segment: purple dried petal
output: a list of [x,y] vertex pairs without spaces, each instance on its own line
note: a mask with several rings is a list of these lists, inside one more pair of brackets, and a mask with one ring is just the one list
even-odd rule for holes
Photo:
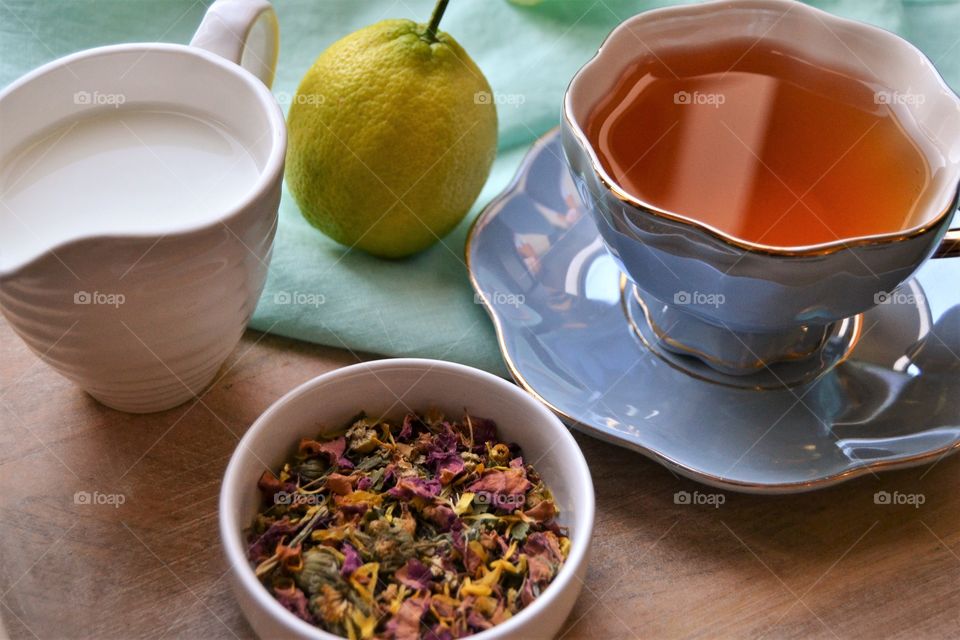
[[293,536],[297,530],[297,526],[291,523],[287,517],[272,523],[268,529],[262,534],[258,536],[251,535],[249,540],[250,544],[248,551],[248,558],[251,562],[258,563],[267,558],[273,555],[278,542],[283,538]]
[[[462,534],[463,526],[459,519],[451,528],[451,540],[453,548],[463,557],[465,557],[467,553],[466,544],[466,540]],[[458,523],[461,526],[457,526]]]
[[388,483],[393,480],[396,476],[395,466],[392,462],[385,467],[383,478],[383,482]]
[[311,455],[323,455],[327,460],[330,465],[335,465],[341,468],[348,469],[353,469],[355,465],[343,455],[346,449],[346,439],[343,435],[333,440],[325,442],[321,442],[309,439],[302,439],[299,448],[299,452]]
[[449,484],[454,478],[465,470],[465,464],[463,460],[459,455],[451,454],[451,457],[438,465],[437,472],[441,479],[445,484]]
[[521,600],[525,606],[532,602],[553,579],[563,561],[562,554],[557,537],[551,533],[535,532],[529,535],[523,546],[523,553],[527,555],[528,563],[528,572],[521,590]]
[[414,425],[418,425],[422,424],[420,419],[414,414],[410,413],[405,416],[399,433],[396,438],[397,441],[408,443],[414,434]]
[[388,621],[386,629],[388,637],[394,640],[419,640],[420,636],[421,620],[429,605],[429,598],[411,597],[404,601],[395,615]]
[[296,484],[288,481],[282,483],[271,471],[267,470],[263,472],[258,480],[258,487],[264,496],[268,501],[272,501],[275,494],[281,491],[288,493],[296,493]]
[[370,508],[370,504],[366,502],[354,502],[350,503],[339,504],[340,512],[346,516],[363,516]]
[[485,471],[481,478],[468,485],[468,491],[478,494],[478,501],[491,505],[502,511],[513,511],[524,506],[526,493],[532,486],[522,468],[510,468],[505,470],[493,469]]
[[482,631],[490,628],[494,625],[490,621],[474,609],[467,614],[467,625],[474,631]]
[[497,427],[495,421],[488,419],[469,416],[469,425],[466,416],[461,423],[458,423],[458,428],[465,439],[469,439],[471,432],[473,437],[474,449],[475,452],[481,452],[486,449],[485,444],[488,443],[496,444],[498,442]]
[[309,611],[307,598],[303,592],[294,585],[286,589],[275,589],[274,594],[279,603],[299,618],[312,624],[315,623],[313,615]]
[[539,594],[539,587],[528,577],[524,579],[520,594],[520,598],[522,603],[525,607],[530,605],[536,598]]
[[557,564],[562,563],[563,558],[559,545],[557,537],[554,535],[542,532],[532,532],[527,538],[523,546],[523,551],[528,557],[543,556],[550,562]]
[[465,464],[459,453],[452,451],[434,451],[427,455],[427,464],[432,466],[433,470],[440,478],[442,484],[449,484],[460,473],[465,470]]
[[553,564],[545,554],[541,555],[528,556],[527,567],[528,571],[521,589],[521,600],[525,606],[531,603],[553,579],[559,566],[558,564]]
[[369,490],[373,483],[372,479],[368,476],[363,476],[358,480],[357,485],[357,489],[360,491],[365,491]]
[[433,628],[428,630],[423,636],[423,640],[453,640],[454,638],[449,629],[444,628],[438,623]]
[[[510,548],[510,542],[501,535],[495,532],[491,532],[491,538],[495,545],[499,550],[501,557],[509,561],[514,561],[505,555]],[[513,555],[517,555],[515,551]]]
[[459,521],[454,511],[448,505],[433,505],[423,508],[423,515],[430,521],[437,525],[438,529],[442,532],[446,532],[450,530],[454,522]]
[[439,481],[435,479],[425,479],[417,477],[404,477],[399,479],[396,485],[387,492],[390,496],[403,500],[409,500],[415,497],[419,497],[429,499],[439,495],[441,488]]
[[341,550],[345,557],[340,572],[341,576],[348,577],[362,565],[362,561],[358,553],[354,547],[348,543],[344,543]]
[[528,518],[536,522],[543,523],[549,521],[557,515],[557,510],[555,505],[552,500],[543,499],[532,508],[524,510],[524,515]]
[[416,558],[410,558],[405,565],[395,572],[394,577],[401,583],[415,590],[430,590],[433,577],[429,568]]
[[430,453],[456,452],[460,439],[454,431],[452,426],[448,423],[444,422],[442,426],[444,429],[433,437],[431,445],[428,450],[428,459]]

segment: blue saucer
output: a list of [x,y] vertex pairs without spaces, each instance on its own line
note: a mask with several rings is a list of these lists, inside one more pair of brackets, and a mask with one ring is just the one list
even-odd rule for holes
[[917,275],[862,318],[856,342],[819,377],[788,388],[745,388],[695,374],[695,364],[649,349],[630,314],[632,288],[622,284],[622,275],[602,243],[592,220],[584,210],[565,163],[557,129],[544,136],[529,152],[512,184],[481,213],[468,238],[466,253],[472,282],[494,321],[503,358],[516,381],[580,431],[638,451],[685,476],[724,489],[761,493],[804,492],[877,471],[931,463],[960,447],[960,258],[930,259]]

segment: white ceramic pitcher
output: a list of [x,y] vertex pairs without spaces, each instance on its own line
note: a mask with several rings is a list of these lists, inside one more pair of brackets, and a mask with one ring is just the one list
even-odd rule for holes
[[[101,96],[123,96],[123,108],[151,105],[207,114],[236,135],[255,163],[259,175],[237,198],[238,205],[190,224],[172,223],[152,233],[122,228],[78,232],[31,253],[16,245],[16,234],[0,234],[0,307],[12,327],[42,359],[107,406],[130,412],[151,412],[173,407],[197,395],[210,383],[239,340],[261,292],[270,258],[280,196],[286,137],[283,115],[269,88],[277,59],[278,31],[275,13],[267,0],[219,0],[210,7],[190,46],[163,43],[123,44],[96,48],[69,55],[32,71],[0,92],[0,161],[49,128],[119,105]],[[30,228],[31,211],[13,211],[0,200],[0,216]]]

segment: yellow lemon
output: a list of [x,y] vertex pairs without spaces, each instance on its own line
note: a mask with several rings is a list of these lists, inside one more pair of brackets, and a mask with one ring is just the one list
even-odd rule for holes
[[423,250],[456,227],[473,204],[487,178],[496,153],[497,117],[491,89],[483,74],[459,44],[446,33],[436,31],[437,13],[429,26],[406,20],[385,20],[348,35],[323,52],[303,78],[288,113],[289,146],[286,171],[287,184],[307,221],[337,242],[383,257],[402,257]]

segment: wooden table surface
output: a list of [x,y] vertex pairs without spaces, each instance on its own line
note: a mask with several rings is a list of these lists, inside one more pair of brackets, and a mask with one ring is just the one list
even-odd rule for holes
[[[318,374],[358,360],[355,354],[249,331],[204,397],[167,412],[144,416],[125,415],[99,405],[35,358],[4,322],[0,323],[0,616],[11,638],[245,638],[253,636],[229,591],[217,531],[217,497],[223,471],[239,437],[266,407],[294,386]],[[948,458],[933,466],[869,477],[817,493],[788,497],[759,497],[725,493],[711,505],[676,505],[674,492],[715,492],[674,475],[639,455],[577,435],[594,475],[598,507],[591,562],[582,596],[565,627],[564,638],[789,638],[960,637],[960,457]],[[920,506],[874,504],[875,491],[919,495]],[[76,492],[118,495],[122,504],[77,504]]]

